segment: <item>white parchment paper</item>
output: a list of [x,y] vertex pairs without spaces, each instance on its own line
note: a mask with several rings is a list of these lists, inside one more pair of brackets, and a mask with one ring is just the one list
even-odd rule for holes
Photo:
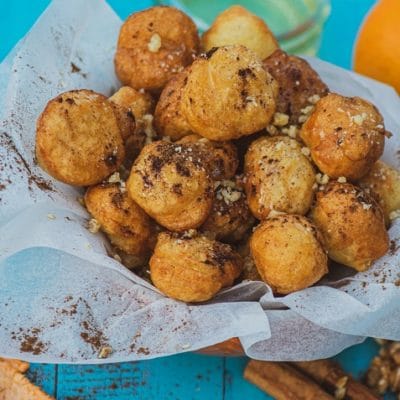
[[[107,256],[102,234],[91,235],[86,228],[87,214],[75,199],[82,194],[79,190],[55,181],[38,168],[34,161],[35,120],[49,99],[63,91],[79,88],[89,88],[109,95],[119,86],[113,70],[113,53],[121,21],[107,4],[101,0],[69,1],[55,0],[27,35],[0,65],[0,356],[20,358],[28,361],[61,363],[101,363],[145,359],[198,349],[238,336],[249,357],[270,360],[302,360],[329,357],[371,335],[400,340],[400,267],[399,262],[400,224],[394,224],[390,231],[392,243],[390,254],[377,261],[369,272],[349,275],[348,270],[338,271],[319,285],[281,298],[275,298],[267,286],[260,282],[245,282],[221,293],[209,304],[191,306],[166,298],[148,283],[135,275]],[[346,95],[359,95],[374,102],[383,114],[387,128],[395,134],[386,145],[385,160],[399,168],[400,101],[393,89],[315,59],[309,59],[331,89]],[[108,359],[98,359],[99,351],[107,345],[114,350]]]

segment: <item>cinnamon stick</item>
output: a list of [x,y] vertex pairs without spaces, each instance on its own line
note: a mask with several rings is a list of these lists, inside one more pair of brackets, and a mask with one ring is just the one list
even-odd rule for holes
[[247,364],[244,373],[244,378],[257,386],[262,390],[278,400],[331,400],[334,398],[328,394],[310,378],[297,370],[292,366],[285,363],[277,362],[268,362],[252,360]]
[[304,362],[299,362],[291,363],[294,365],[302,372],[306,374],[322,386],[331,393],[336,393],[336,398],[350,400],[376,400],[380,399],[365,386],[344,372],[340,366],[335,362],[331,360],[316,360],[318,361]]

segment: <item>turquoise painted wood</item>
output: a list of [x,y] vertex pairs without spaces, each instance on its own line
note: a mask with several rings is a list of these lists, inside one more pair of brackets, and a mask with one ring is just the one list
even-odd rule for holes
[[28,378],[33,382],[42,388],[47,394],[54,396],[56,395],[57,373],[57,369],[55,365],[32,364],[29,369],[27,373]]
[[70,366],[62,365],[58,366],[57,392],[57,399],[75,398],[81,396],[85,399],[139,399],[143,400],[162,399],[168,400],[183,399],[191,400],[210,399],[223,399],[223,377],[224,359],[190,354],[185,356],[176,356],[139,363],[129,363],[105,365],[97,367],[91,366]]
[[[137,399],[146,400],[150,399],[171,400],[240,400],[244,399],[265,400],[272,399],[242,379],[242,373],[247,361],[244,357],[234,358],[210,357],[192,354],[186,354],[138,363],[129,363],[94,366],[47,365],[33,364],[28,374],[29,378],[49,394],[60,400],[89,400],[116,399],[120,400]],[[361,20],[375,0],[332,0],[332,14],[326,25],[319,55],[324,59],[347,68],[351,66],[352,45]],[[7,0],[0,0],[0,61],[30,27],[51,0],[18,0],[11,2]],[[376,354],[377,346],[372,339],[345,351],[336,357],[346,370],[351,372],[357,377],[361,377],[371,358]],[[109,0],[110,4],[123,19],[133,11],[151,6],[153,0]]]
[[[211,357],[193,354],[186,354],[146,362],[115,364],[99,366],[81,366],[59,365],[61,366],[33,364],[28,374],[29,378],[59,400],[130,399],[148,400],[152,399],[179,400],[200,400],[204,399],[239,400],[245,399],[260,400],[273,399],[241,378],[243,371],[248,360],[244,357],[233,358]],[[378,345],[370,338],[364,343],[353,347],[341,353],[336,358],[344,368],[357,378],[362,378],[369,363],[377,351]]]

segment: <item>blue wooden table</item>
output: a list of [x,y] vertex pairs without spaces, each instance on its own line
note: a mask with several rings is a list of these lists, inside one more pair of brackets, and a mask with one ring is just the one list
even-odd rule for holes
[[[134,399],[225,400],[238,400],[247,399],[258,400],[270,398],[242,379],[242,372],[247,360],[243,358],[233,358],[213,357],[190,354],[185,354],[151,361],[97,366],[44,365],[38,364],[32,365],[28,375],[32,381],[39,385],[48,393],[61,400],[115,399],[123,400]],[[325,29],[319,54],[321,58],[347,68],[351,67],[352,47],[360,22],[375,0],[332,0],[332,12]],[[50,0],[0,0],[0,61],[25,33],[48,4]],[[368,341],[345,351],[337,357],[341,364],[356,377],[360,377],[364,372],[369,362],[378,349],[373,339]],[[152,5],[152,0],[109,0],[110,4],[123,19],[133,11]]]

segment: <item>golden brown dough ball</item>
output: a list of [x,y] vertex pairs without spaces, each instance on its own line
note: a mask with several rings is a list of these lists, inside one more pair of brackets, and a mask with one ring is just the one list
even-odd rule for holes
[[299,118],[304,115],[306,107],[311,105],[320,97],[324,97],[329,91],[327,87],[318,74],[309,64],[306,60],[296,56],[290,55],[279,49],[262,62],[267,71],[272,75],[279,85],[279,92],[276,104],[276,111],[285,114],[289,116],[289,124],[296,125],[300,123]]
[[349,183],[330,182],[323,190],[317,193],[316,202],[312,210],[312,219],[321,232],[330,258],[337,262],[348,266],[360,271],[364,271],[369,268],[372,262],[385,254],[389,245],[388,235],[385,227],[383,214],[381,209],[372,197],[368,195],[361,189]]
[[140,122],[144,115],[148,114],[152,114],[154,110],[154,101],[151,95],[143,90],[136,90],[128,86],[123,86],[108,99],[118,105],[128,109],[132,112],[135,118],[136,122]]
[[125,148],[126,158],[124,162],[125,166],[130,167],[144,145],[146,139],[144,115],[154,112],[154,102],[151,95],[143,91],[139,91],[126,86],[120,88],[117,92],[112,95],[109,99],[115,108],[120,122],[120,126],[125,144]]
[[150,260],[150,269],[152,282],[162,292],[172,298],[187,302],[196,302],[207,301],[217,294],[221,289],[232,285],[235,279],[240,275],[242,267],[242,261],[239,255],[228,245],[211,240],[202,235],[182,234],[174,234],[165,232],[159,234],[154,253]]
[[204,231],[212,234],[216,239],[224,242],[233,243],[242,240],[253,225],[255,221],[249,209],[244,191],[234,180],[224,180],[215,183],[215,195],[212,209],[207,219],[201,228]]
[[357,183],[367,191],[369,190],[370,194],[375,197],[382,209],[384,214],[386,223],[389,224],[392,213],[397,214],[396,212],[400,209],[400,172],[397,170],[391,167],[382,161],[377,161],[373,166],[370,172]]
[[[115,103],[111,101],[110,103],[113,108],[116,115],[122,138],[125,143],[129,138],[135,134],[136,127],[135,118],[133,114],[130,110]],[[144,142],[144,135],[143,137],[143,144]]]
[[238,247],[238,254],[242,257],[243,261],[243,269],[242,273],[240,277],[243,281],[247,280],[254,281],[263,281],[258,271],[253,258],[250,251],[250,239],[248,238],[245,242],[241,243]]
[[155,128],[160,135],[169,137],[174,141],[192,133],[191,129],[181,111],[182,95],[182,90],[186,83],[189,71],[188,69],[187,69],[170,79],[162,92],[156,107],[154,118]]
[[243,45],[252,50],[262,59],[268,57],[274,50],[278,49],[279,45],[273,34],[263,20],[250,12],[246,9],[238,5],[235,5],[230,7],[217,16],[210,28],[202,35],[202,46],[205,51],[208,51],[214,47],[220,47],[226,45]]
[[249,206],[254,216],[261,220],[267,218],[272,210],[286,213],[303,215],[307,213],[313,200],[315,179],[315,172],[301,145],[295,140],[285,136],[276,136],[274,137],[262,137],[251,143],[245,157],[245,187]]
[[233,178],[239,165],[238,152],[236,147],[233,143],[226,141],[221,142],[215,141],[211,141],[198,135],[193,134],[183,137],[178,143],[195,146],[202,155],[203,159],[209,170],[212,178],[216,180],[220,180]]
[[382,154],[384,148],[385,130],[382,117],[378,110],[371,103],[358,97],[346,97],[332,93],[318,101],[312,114],[302,127],[300,134],[301,138],[311,150],[312,159],[321,171],[332,178],[344,177],[351,180],[356,180],[366,175]]
[[191,64],[199,48],[199,39],[196,26],[186,14],[173,7],[158,6],[130,15],[121,27],[115,57],[115,67],[117,75],[123,84],[139,89],[144,88],[155,92],[162,89],[170,78],[177,73],[182,71],[186,65]]
[[143,209],[161,225],[172,231],[182,231],[200,226],[206,219],[211,209],[213,198],[213,184],[208,171],[204,166],[200,155],[192,148],[185,145],[161,141],[157,141],[145,146],[133,166],[127,184],[127,188],[130,195]]
[[44,170],[58,180],[71,185],[84,186],[99,183],[118,169],[124,158],[125,152],[118,118],[114,109],[105,96],[89,90],[73,90],[59,95],[48,102],[44,110],[38,118],[36,130],[36,157],[39,164]]
[[105,232],[114,246],[126,253],[136,257],[137,262],[144,261],[154,245],[154,224],[146,214],[128,195],[125,191],[122,191],[119,184],[104,183],[99,185],[89,187],[85,195],[85,203],[88,210],[94,219],[89,222],[92,226],[97,224],[100,229]]
[[285,294],[304,289],[319,281],[328,271],[326,252],[323,248],[321,235],[312,223],[302,216],[285,214],[263,221],[254,232],[250,241],[250,247],[252,256],[263,281],[270,285],[274,292],[281,294]]
[[211,50],[203,57],[196,60],[191,66],[187,83],[183,88],[181,109],[189,125],[194,132],[211,140],[223,141],[237,138],[254,133],[266,127],[275,111],[275,99],[277,92],[277,87],[276,83],[269,73],[264,70],[262,63],[254,52],[242,46],[237,45],[233,46],[226,46]]

